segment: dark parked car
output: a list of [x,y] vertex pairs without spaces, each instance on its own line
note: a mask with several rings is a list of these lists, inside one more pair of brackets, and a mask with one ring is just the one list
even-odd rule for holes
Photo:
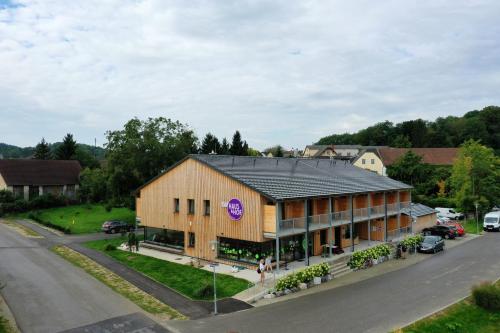
[[437,236],[441,236],[442,238],[449,239],[453,239],[458,236],[458,232],[457,231],[454,227],[446,225],[436,225],[428,228],[424,228],[421,233],[425,236],[430,235]]
[[134,229],[134,226],[127,223],[123,221],[115,220],[111,220],[113,221],[106,221],[102,226],[102,230],[106,233],[128,232]]
[[435,253],[439,251],[444,250],[445,243],[443,239],[439,236],[425,236],[421,244],[417,247],[417,251],[419,252],[426,253]]

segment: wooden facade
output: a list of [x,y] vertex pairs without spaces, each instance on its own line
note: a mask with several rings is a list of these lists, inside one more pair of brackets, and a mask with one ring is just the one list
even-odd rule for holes
[[[281,212],[277,212],[276,202],[234,179],[195,159],[189,158],[141,188],[136,199],[136,213],[141,225],[146,227],[179,231],[184,232],[184,253],[189,256],[212,260],[217,259],[217,249],[214,241],[224,238],[254,242],[271,242],[275,239],[277,215],[281,215],[282,220],[304,218],[307,204],[305,200],[288,200],[283,202]],[[328,214],[331,200],[332,213],[384,205],[384,197],[387,197],[387,204],[409,200],[409,193],[393,191],[389,192],[365,193],[353,195],[352,204],[350,195],[309,199],[309,216]],[[333,242],[345,247],[351,247],[351,240],[348,236],[351,224],[347,222],[339,226],[341,239],[335,241],[335,232],[328,236],[328,228],[311,231],[313,242],[312,255],[319,255],[323,249],[322,242]],[[358,244],[362,238],[384,242],[385,230],[384,218],[372,219],[370,229],[367,222],[356,222],[354,244]],[[231,219],[225,206],[233,197],[240,200],[244,208],[243,216],[237,222]],[[388,220],[387,230],[397,227],[397,217],[393,214]],[[194,213],[188,212],[188,200],[194,200]],[[194,234],[195,243],[189,247],[189,233]],[[208,200],[210,204],[210,215],[205,215],[205,205]],[[176,212],[176,199],[180,209]]]

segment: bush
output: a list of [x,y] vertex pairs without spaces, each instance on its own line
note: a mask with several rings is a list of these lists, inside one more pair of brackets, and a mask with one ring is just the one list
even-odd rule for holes
[[0,190],[0,203],[11,203],[15,201],[15,200],[14,196],[12,192],[8,190]]
[[495,311],[500,311],[500,286],[495,285],[490,283],[483,283],[473,288],[472,293],[474,299],[476,304],[481,307],[488,310]]
[[205,282],[201,287],[194,292],[195,296],[198,298],[205,299],[211,297],[213,297],[214,293],[214,291],[213,284],[211,283]]
[[44,194],[32,199],[33,200],[29,201],[28,205],[30,209],[43,209],[47,208],[58,207],[66,205],[66,198],[62,196],[56,196],[52,194],[48,193],[49,194]]
[[385,257],[390,255],[391,251],[391,247],[386,244],[381,244],[371,248],[359,251],[355,251],[352,255],[347,264],[351,269],[359,269],[363,267],[368,260],[375,260],[381,257]]
[[115,245],[111,244],[108,243],[104,248],[104,251],[113,251],[117,249],[117,247]]
[[298,287],[299,283],[301,283],[302,282],[298,280],[297,274],[291,274],[289,275],[284,277],[278,280],[276,284],[276,290],[278,291],[282,291],[286,289],[292,289]]
[[328,263],[322,263],[320,264],[314,265],[301,270],[293,274],[284,277],[278,280],[276,287],[276,291],[281,291],[286,289],[290,289],[298,287],[299,283],[307,283],[313,280],[314,277],[321,277],[327,275],[330,271],[330,267]]
[[405,239],[400,242],[400,244],[405,246],[408,248],[416,248],[422,242],[424,237],[422,235],[418,234],[418,235],[406,237]]
[[111,203],[107,202],[109,203],[106,203],[105,208],[106,212],[111,212],[113,207]]

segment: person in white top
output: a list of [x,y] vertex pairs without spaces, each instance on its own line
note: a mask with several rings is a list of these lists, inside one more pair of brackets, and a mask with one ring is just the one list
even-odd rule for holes
[[265,266],[264,259],[261,259],[259,263],[258,273],[260,273],[260,281],[262,286],[264,285],[265,275]]
[[272,257],[273,256],[269,255],[265,258],[265,269],[266,273],[268,271],[272,272]]

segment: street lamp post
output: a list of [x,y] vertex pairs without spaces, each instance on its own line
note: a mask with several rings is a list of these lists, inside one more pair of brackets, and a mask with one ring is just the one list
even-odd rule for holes
[[218,265],[218,263],[214,262],[209,265],[213,268],[213,279],[214,297],[214,315],[216,315],[218,314],[217,309],[217,304],[216,287],[216,268]]
[[480,203],[476,202],[475,202],[474,206],[475,204],[476,220],[476,233],[479,234],[479,230],[478,217],[478,208],[479,204]]

